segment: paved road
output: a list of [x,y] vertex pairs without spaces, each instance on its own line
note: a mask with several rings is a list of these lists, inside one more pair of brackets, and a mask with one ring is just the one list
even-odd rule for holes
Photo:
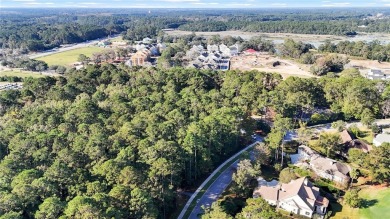
[[[201,206],[205,206],[209,207],[212,203],[218,199],[218,198],[223,192],[227,186],[231,183],[234,170],[237,166],[238,161],[235,162],[221,174],[207,190],[201,198],[197,201],[197,205],[194,208],[189,217],[189,219],[198,219],[198,215],[203,212]],[[330,131],[334,130],[329,122],[329,124],[320,125],[309,127],[319,132],[324,131]],[[284,140],[290,140],[297,137],[296,129],[287,133]],[[381,119],[374,121],[379,125],[383,126],[384,125],[390,125],[390,119]],[[362,126],[361,122],[353,122],[347,123],[347,127],[348,127],[354,124],[358,126]],[[256,136],[256,141],[263,141],[262,137]],[[179,219],[183,219],[183,216],[179,216]],[[186,208],[181,212],[184,213],[187,208]],[[190,200],[187,204],[191,203],[191,198]],[[192,195],[196,196],[197,192]],[[205,183],[209,180],[207,180],[203,183]]]
[[212,203],[216,201],[226,188],[231,182],[232,180],[232,176],[234,172],[234,169],[237,167],[238,161],[236,161],[218,177],[218,178],[209,188],[199,200],[198,198],[197,204],[194,208],[189,217],[189,219],[198,219],[198,215],[202,213],[203,213],[203,208],[202,210],[201,206],[210,207]]
[[[223,172],[221,174],[207,190],[200,199],[194,201],[197,201],[197,203],[189,217],[189,219],[198,219],[198,215],[204,212],[201,206],[210,207],[213,202],[216,201],[226,188],[232,181],[232,176],[236,168],[239,161],[237,161],[232,164]],[[256,136],[256,142],[260,142],[264,140],[259,136]],[[250,148],[251,147],[247,147],[246,150]],[[194,195],[196,196],[196,192]]]

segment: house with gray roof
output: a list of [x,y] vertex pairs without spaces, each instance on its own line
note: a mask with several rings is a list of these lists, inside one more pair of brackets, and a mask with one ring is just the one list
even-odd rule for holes
[[390,79],[390,69],[370,69],[368,72],[366,77],[369,79],[374,80],[386,80]]
[[319,188],[314,186],[306,177],[304,177],[294,180],[286,184],[280,184],[276,186],[267,186],[263,185],[258,187],[254,190],[253,196],[254,198],[261,197],[265,199],[269,204],[273,205],[292,213],[305,216],[311,218],[315,212],[316,213],[322,215],[326,213],[329,203],[328,199],[320,195]]
[[298,147],[298,153],[290,155],[291,161],[292,164],[298,166],[305,166],[311,169],[319,176],[339,183],[343,183],[347,182],[351,179],[348,175],[351,170],[349,166],[345,164],[329,158],[324,157],[319,154],[315,151],[308,147],[303,145]]

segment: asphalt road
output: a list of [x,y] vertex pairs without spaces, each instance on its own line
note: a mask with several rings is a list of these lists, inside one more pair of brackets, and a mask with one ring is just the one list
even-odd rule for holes
[[[209,207],[213,204],[212,203],[216,201],[226,188],[232,181],[232,176],[234,172],[237,167],[239,160],[235,162],[223,172],[221,174],[207,190],[200,199],[196,200],[197,204],[194,208],[189,217],[189,219],[199,219],[198,215],[199,215],[204,212],[203,211],[202,206]],[[260,142],[264,140],[259,136],[256,136],[256,141]]]
[[237,166],[238,161],[235,162],[219,176],[217,180],[213,183],[200,199],[198,199],[197,204],[194,208],[189,217],[189,219],[198,219],[198,215],[199,215],[204,212],[201,206],[210,207],[213,202],[216,201],[230,183],[231,183],[234,170]]

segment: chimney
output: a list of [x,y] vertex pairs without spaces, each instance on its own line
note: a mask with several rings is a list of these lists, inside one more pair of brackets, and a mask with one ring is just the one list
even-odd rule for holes
[[307,187],[308,183],[308,179],[305,177],[304,181],[304,185],[306,185]]

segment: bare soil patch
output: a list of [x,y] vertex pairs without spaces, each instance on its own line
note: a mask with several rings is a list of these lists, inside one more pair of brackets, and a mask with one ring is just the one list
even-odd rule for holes
[[231,64],[230,69],[235,70],[235,69],[244,71],[255,70],[266,72],[277,73],[282,74],[283,78],[287,78],[288,76],[309,77],[316,77],[309,72],[309,66],[294,62],[295,61],[280,58],[276,56],[271,55],[262,53],[257,53],[253,54],[243,54],[236,56],[231,59]]

